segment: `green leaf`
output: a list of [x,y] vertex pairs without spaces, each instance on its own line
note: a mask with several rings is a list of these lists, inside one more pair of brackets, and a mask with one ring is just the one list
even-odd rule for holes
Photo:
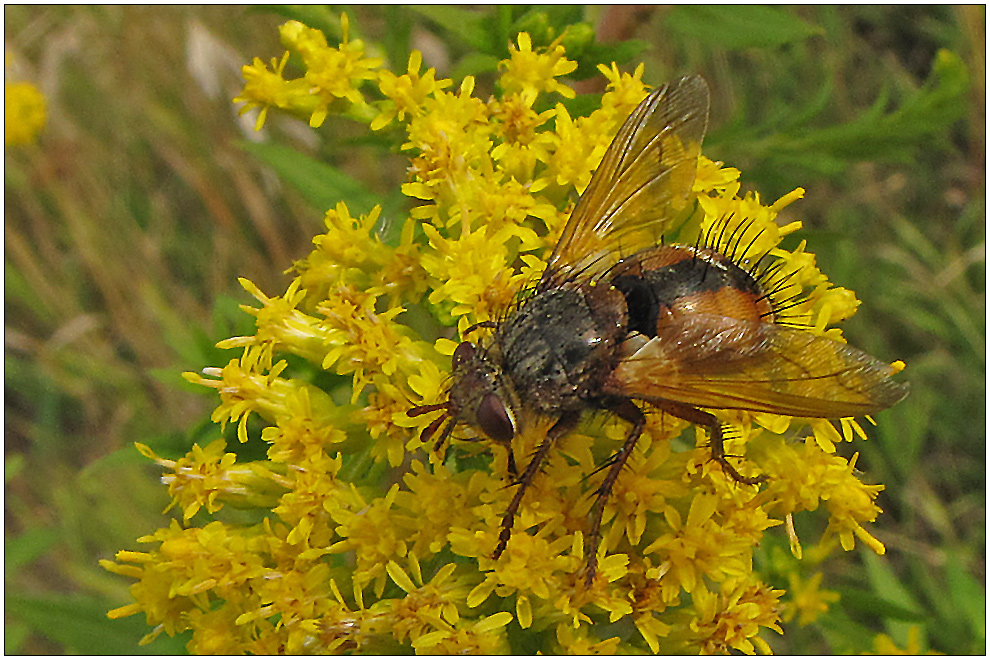
[[561,99],[560,102],[568,112],[572,118],[583,117],[587,117],[601,105],[601,94],[579,94],[571,99]]
[[581,22],[584,17],[584,10],[581,5],[559,4],[557,5],[537,5],[529,9],[516,18],[511,27],[512,33],[527,32],[532,37],[534,45],[546,46],[555,38],[564,32],[570,27]]
[[603,64],[609,65],[614,62],[619,65],[629,62],[651,47],[649,42],[641,40],[627,40],[618,42],[604,44],[600,43],[591,43],[584,47],[581,55],[578,59],[578,68],[569,76],[579,80],[598,75],[597,64]]
[[667,29],[683,37],[710,47],[725,49],[752,48],[772,48],[825,33],[820,27],[808,23],[779,8],[764,6],[735,5],[678,5],[671,10],[664,21]]
[[4,483],[8,483],[14,478],[21,474],[26,465],[26,460],[23,454],[17,453],[11,453],[5,457],[4,469],[5,467]]
[[835,73],[830,69],[825,72],[826,78],[814,95],[809,95],[808,100],[805,106],[794,111],[783,105],[780,110],[780,119],[783,124],[781,130],[790,130],[804,125],[810,122],[825,110],[832,96],[835,86]]
[[846,587],[839,590],[843,606],[849,613],[858,612],[865,616],[880,616],[886,619],[911,622],[918,622],[925,621],[927,617],[916,610],[902,606],[888,599],[878,595],[875,591],[864,590]]
[[[342,37],[342,28],[340,18],[340,13],[334,12],[324,5],[257,5],[252,10],[259,10],[266,11],[285,18],[298,21],[309,27],[321,30],[331,44]],[[354,26],[352,20],[351,27],[351,34],[355,37]]]
[[629,62],[640,55],[651,47],[650,42],[644,40],[632,39],[612,43],[602,44],[596,43],[588,48],[589,55],[594,57],[599,63],[610,64],[614,62],[618,64]]
[[[735,154],[744,154],[767,169],[780,171],[798,168],[829,176],[836,176],[848,171],[848,165],[855,161],[908,162],[921,149],[929,149],[948,138],[948,128],[966,112],[969,83],[965,65],[955,54],[942,50],[936,57],[931,75],[921,87],[909,93],[897,108],[890,109],[890,92],[885,89],[868,109],[851,121],[822,128],[800,126],[794,121],[776,121],[759,129],[764,137],[752,137],[738,129],[718,136],[723,142],[730,143]],[[795,112],[810,120],[818,111],[822,98],[820,94],[812,98],[805,109]]]
[[851,160],[865,159],[874,160],[907,160],[919,148],[924,146],[926,137],[940,132],[963,115],[967,106],[965,97],[968,89],[968,74],[962,60],[948,51],[941,51],[936,58],[932,74],[924,85],[902,103],[900,107],[889,113],[883,112],[888,103],[886,94],[882,94],[870,109],[850,123],[810,132],[793,139],[787,147],[796,151],[820,152],[822,156]]
[[4,562],[5,576],[8,578],[24,565],[33,561],[47,552],[58,539],[58,533],[51,528],[39,527],[26,530],[18,536],[5,538],[4,547]]
[[8,621],[4,627],[4,650],[6,655],[24,654],[22,647],[31,630],[25,625],[21,623]]
[[955,604],[955,611],[968,625],[976,638],[985,645],[986,629],[986,596],[984,587],[971,575],[967,571],[962,561],[954,554],[950,554],[946,563],[946,576],[951,602]]
[[455,80],[461,79],[469,75],[476,76],[480,74],[493,72],[497,70],[499,58],[493,55],[481,53],[472,52],[459,59],[451,73],[451,77]]
[[333,208],[339,201],[344,201],[354,215],[368,211],[376,204],[381,204],[383,200],[371,192],[359,181],[334,168],[286,146],[273,143],[259,143],[241,142],[242,148],[270,166],[285,181],[293,186],[315,207],[322,210]]
[[382,37],[382,44],[387,54],[387,60],[392,66],[401,70],[408,59],[411,48],[410,43],[411,35],[414,24],[404,7],[400,5],[385,5],[383,9],[383,18],[385,26],[385,31]]
[[[924,609],[906,586],[899,580],[890,563],[867,551],[861,551],[863,561],[871,588],[870,592],[864,593],[859,600],[859,605],[865,606],[863,610],[886,619],[910,622],[924,620],[929,617],[923,616]],[[843,593],[844,601],[847,596]]]
[[[834,655],[847,655],[856,654],[872,648],[877,631],[868,624],[869,616],[851,607],[847,607],[845,602],[846,596],[844,594],[840,602],[830,607],[812,626],[820,630],[828,643],[830,653]],[[792,634],[793,628],[787,630],[788,635]]]
[[530,35],[534,48],[544,48],[555,39],[560,31],[552,24],[546,11],[532,10],[527,12],[515,20],[511,27],[513,33],[525,32]]
[[488,54],[495,54],[494,44],[489,24],[489,18],[485,13],[453,6],[439,5],[409,5],[409,9],[429,19],[449,32],[451,36],[472,49]]
[[106,613],[111,607],[104,600],[87,597],[50,594],[35,596],[7,593],[5,599],[6,616],[21,621],[47,638],[64,646],[68,652],[89,655],[131,655],[135,654],[166,655],[185,654],[185,640],[162,635],[146,646],[139,646],[140,639],[150,631],[142,616],[133,616],[118,620],[109,619]]

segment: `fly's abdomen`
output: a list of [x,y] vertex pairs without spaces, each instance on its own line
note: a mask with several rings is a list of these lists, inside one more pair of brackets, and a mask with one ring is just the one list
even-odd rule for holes
[[627,308],[629,329],[649,337],[656,336],[659,326],[672,315],[704,314],[756,322],[772,323],[774,319],[772,303],[755,278],[727,257],[710,249],[673,245],[668,245],[643,251],[623,261],[614,269],[610,284],[624,296]]

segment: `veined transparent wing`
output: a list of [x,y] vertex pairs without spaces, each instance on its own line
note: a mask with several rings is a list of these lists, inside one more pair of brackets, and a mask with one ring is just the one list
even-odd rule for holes
[[696,314],[663,324],[655,338],[640,337],[634,353],[622,361],[609,378],[606,388],[632,398],[671,400],[703,408],[737,409],[813,418],[839,418],[871,414],[887,408],[901,400],[908,392],[907,384],[893,381],[893,367],[853,347],[809,332],[771,324],[738,320],[714,315]]
[[592,277],[605,271],[622,257],[658,243],[670,219],[686,205],[697,171],[697,164],[708,119],[709,91],[706,82],[699,76],[689,76],[663,86],[652,92],[634,111],[619,130],[568,221],[549,261],[544,280],[581,271]]

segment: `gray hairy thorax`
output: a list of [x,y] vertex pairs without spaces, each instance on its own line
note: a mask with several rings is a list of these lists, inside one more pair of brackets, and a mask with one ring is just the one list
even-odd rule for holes
[[538,292],[500,326],[494,339],[502,358],[503,376],[509,380],[519,400],[545,415],[581,409],[594,402],[604,380],[615,367],[620,359],[618,348],[626,333],[625,303],[621,293],[607,286],[565,285]]

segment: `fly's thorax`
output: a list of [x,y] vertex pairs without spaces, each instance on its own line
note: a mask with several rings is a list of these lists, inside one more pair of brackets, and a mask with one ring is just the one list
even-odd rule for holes
[[508,318],[496,334],[504,374],[524,406],[538,413],[550,415],[588,407],[589,403],[599,397],[602,384],[620,359],[618,348],[625,333],[625,308],[621,295],[609,286],[584,281],[564,283],[536,293]]
[[452,385],[449,392],[448,411],[458,422],[462,422],[482,431],[491,439],[498,442],[508,442],[518,433],[516,398],[510,384],[503,376],[498,352],[495,346],[488,350],[481,349],[466,340],[457,346],[452,359]]

